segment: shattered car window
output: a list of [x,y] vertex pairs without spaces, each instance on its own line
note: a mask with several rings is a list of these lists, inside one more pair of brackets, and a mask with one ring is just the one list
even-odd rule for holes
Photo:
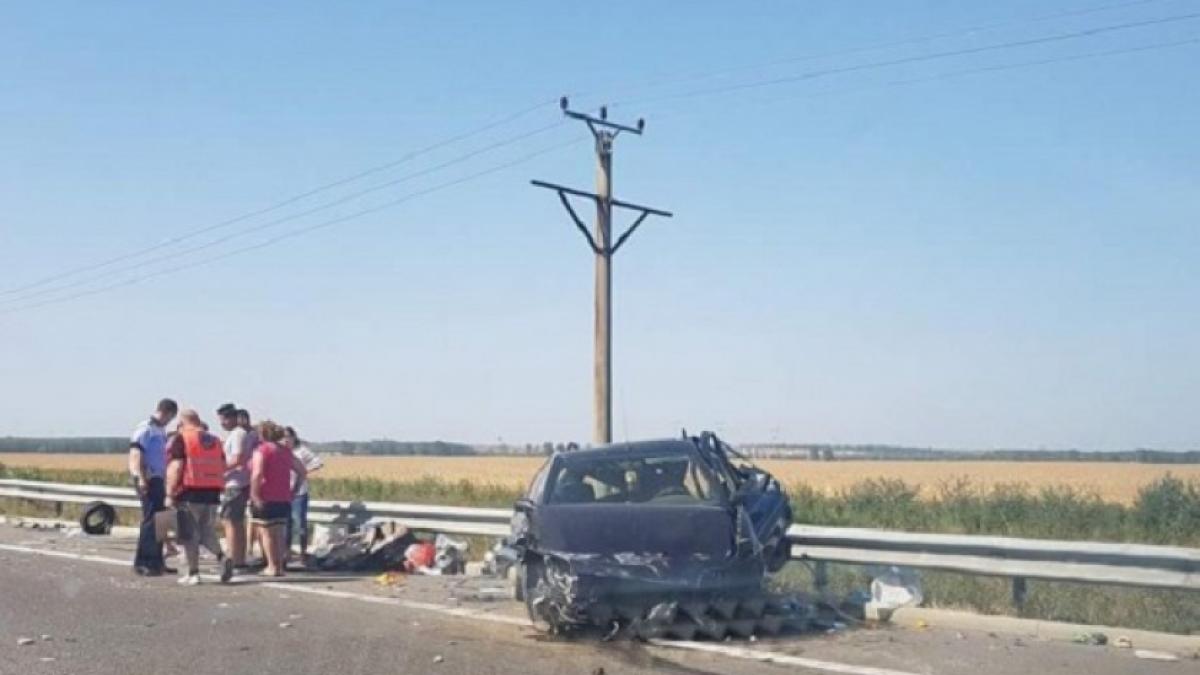
[[698,502],[713,502],[719,499],[716,488],[717,483],[708,468],[687,454],[670,456],[626,458],[604,458],[585,464],[564,464],[559,466],[549,478],[548,504],[618,503],[694,504]]

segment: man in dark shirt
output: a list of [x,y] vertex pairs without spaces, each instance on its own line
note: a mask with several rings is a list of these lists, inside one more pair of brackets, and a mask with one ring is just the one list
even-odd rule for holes
[[194,410],[185,410],[180,416],[179,430],[167,441],[167,505],[176,507],[178,516],[178,538],[185,550],[187,570],[179,579],[180,585],[195,585],[199,583],[199,551],[201,544],[216,556],[221,566],[220,580],[226,584],[233,575],[233,561],[222,553],[216,534],[217,508],[220,503],[225,477],[223,445],[219,438],[209,432]]

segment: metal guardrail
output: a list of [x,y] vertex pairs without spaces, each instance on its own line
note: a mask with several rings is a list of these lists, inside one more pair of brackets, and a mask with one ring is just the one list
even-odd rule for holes
[[[818,585],[823,581],[825,563],[914,567],[1013,578],[1013,599],[1018,605],[1024,598],[1025,578],[1195,590],[1200,590],[1200,549],[1137,544],[1046,540],[991,536],[914,533],[872,529],[794,525],[788,530],[793,559],[816,562]],[[353,502],[315,500],[310,503],[310,520],[322,523],[361,523],[373,520],[398,520],[411,529],[473,535],[502,536],[508,533],[512,512],[507,509],[458,507],[378,502]],[[0,496],[60,503],[85,503],[99,500],[118,507],[136,508],[140,505],[132,488],[126,488],[0,479]]]

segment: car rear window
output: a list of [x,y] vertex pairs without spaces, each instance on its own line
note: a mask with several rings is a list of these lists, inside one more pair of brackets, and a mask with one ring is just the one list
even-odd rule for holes
[[717,483],[708,469],[690,455],[672,455],[631,458],[626,457],[598,458],[594,461],[561,463],[550,478],[546,504],[616,503],[694,504],[718,501]]

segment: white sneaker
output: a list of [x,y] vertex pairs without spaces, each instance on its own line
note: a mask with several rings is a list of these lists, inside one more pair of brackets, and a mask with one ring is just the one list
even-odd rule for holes
[[190,574],[185,576],[180,577],[177,582],[179,585],[188,586],[197,586],[200,582],[200,578],[198,574]]

